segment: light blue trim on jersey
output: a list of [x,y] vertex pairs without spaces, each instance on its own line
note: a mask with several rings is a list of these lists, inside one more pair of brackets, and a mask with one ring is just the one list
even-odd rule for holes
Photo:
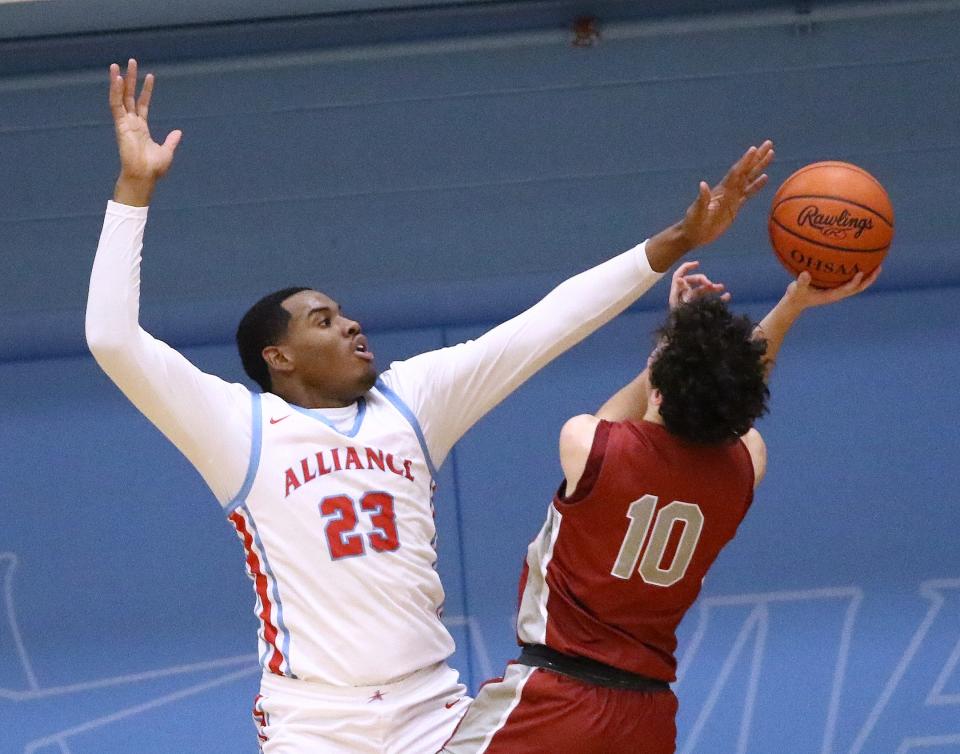
[[289,404],[291,408],[306,416],[323,423],[333,430],[346,437],[353,438],[359,431],[365,415],[366,409],[366,400],[362,397],[357,400],[358,408],[357,415],[354,423],[350,430],[345,432],[341,430],[333,423],[321,415],[315,414],[313,410],[298,406],[294,404]]
[[431,457],[420,425],[414,413],[401,398],[380,379],[378,378],[376,382],[376,386],[380,391],[408,421],[412,427],[420,444],[429,471],[434,480],[437,478],[437,473]]
[[228,517],[235,509],[244,503],[246,498],[249,493],[259,467],[262,443],[262,425],[261,394],[251,392],[252,426],[251,452],[246,476],[239,492],[226,506],[225,512]]
[[[282,637],[282,654],[287,666],[287,672],[283,674],[294,679],[298,677],[293,673],[289,650],[290,634],[284,623],[282,604],[279,595],[277,581],[270,566],[266,551],[259,536],[258,529],[250,509],[244,501],[241,506],[249,522],[258,556],[262,559],[265,575],[270,579],[272,596],[276,607],[278,628]],[[261,659],[261,665],[264,669],[268,669],[264,659]]]

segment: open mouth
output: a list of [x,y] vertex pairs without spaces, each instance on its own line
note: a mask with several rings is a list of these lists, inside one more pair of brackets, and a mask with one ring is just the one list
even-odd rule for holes
[[369,349],[366,337],[361,335],[356,338],[354,342],[354,352],[356,356],[367,361],[371,361],[374,359],[374,355]]

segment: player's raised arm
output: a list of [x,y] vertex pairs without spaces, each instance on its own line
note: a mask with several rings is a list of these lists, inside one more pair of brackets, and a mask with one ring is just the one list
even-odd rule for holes
[[[817,289],[811,285],[811,278],[808,272],[804,272],[789,285],[783,297],[764,318],[754,331],[753,337],[766,340],[765,361],[767,379],[770,374],[786,333],[806,309],[838,302],[864,291],[874,283],[881,271],[879,267],[866,279],[861,272],[843,286],[828,290]],[[754,427],[740,438],[749,451],[754,467],[755,486],[759,484],[765,474],[767,459],[766,445],[761,435]]]
[[755,336],[765,339],[767,343],[766,356],[768,374],[772,369],[784,338],[786,334],[803,312],[808,309],[838,302],[867,290],[875,282],[882,270],[880,266],[866,278],[861,271],[844,285],[830,289],[820,289],[812,286],[810,273],[803,271],[796,280],[790,283],[782,298],[761,321],[755,332]]
[[732,223],[744,203],[761,189],[768,179],[764,171],[773,158],[773,145],[768,141],[757,147],[750,147],[713,189],[701,181],[697,197],[679,221],[635,248],[566,281],[530,309],[473,341],[423,355],[393,366],[387,378],[417,412],[435,463],[440,464],[451,447],[475,422],[542,367],[624,310],[644,293],[684,254],[719,237]]
[[86,340],[97,362],[134,405],[176,445],[200,472],[219,500],[226,503],[241,486],[251,445],[251,406],[249,394],[241,385],[232,385],[199,370],[173,349],[150,336],[139,325],[140,255],[149,202],[157,182],[170,168],[181,133],[175,130],[160,144],[151,138],[147,120],[155,80],[149,74],[138,99],[136,61],[131,60],[125,78],[115,64],[110,67],[109,103],[113,117],[121,165],[113,200],[109,202],[91,276],[86,316]]

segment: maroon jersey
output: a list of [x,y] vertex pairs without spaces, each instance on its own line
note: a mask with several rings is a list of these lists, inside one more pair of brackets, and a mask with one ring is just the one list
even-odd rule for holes
[[754,474],[749,452],[741,441],[719,446],[704,446],[685,442],[654,422],[599,422],[585,469],[574,493],[565,498],[563,486],[551,504],[543,529],[530,545],[521,579],[517,637],[522,644],[544,644],[565,654],[589,658],[623,670],[670,682],[676,680],[676,627],[700,592],[703,578],[723,547],[733,538],[752,501]]

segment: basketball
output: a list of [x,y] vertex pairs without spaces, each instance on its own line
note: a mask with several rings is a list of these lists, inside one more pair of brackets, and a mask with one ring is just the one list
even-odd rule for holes
[[810,164],[793,173],[780,187],[773,199],[768,225],[771,243],[780,262],[795,276],[807,269],[814,285],[821,288],[834,288],[847,282],[859,272],[869,275],[885,258],[893,236],[894,220],[892,204],[883,186],[869,172],[849,163],[829,161]]

